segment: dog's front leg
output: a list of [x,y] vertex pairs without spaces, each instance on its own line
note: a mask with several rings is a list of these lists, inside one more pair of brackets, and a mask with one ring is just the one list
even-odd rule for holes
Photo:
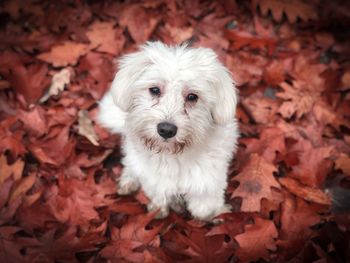
[[118,191],[117,191],[119,195],[127,195],[132,193],[136,191],[140,188],[140,183],[138,179],[131,169],[129,167],[125,167],[122,172],[120,179],[119,177],[118,187]]
[[187,203],[188,209],[195,218],[205,221],[209,221],[219,214],[224,213],[230,212],[232,206],[225,204],[224,195],[221,190],[219,193],[210,193],[206,192],[199,194],[190,194],[187,198]]

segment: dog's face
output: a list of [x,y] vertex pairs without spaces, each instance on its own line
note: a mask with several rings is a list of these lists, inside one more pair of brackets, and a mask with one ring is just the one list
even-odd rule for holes
[[224,66],[218,61],[214,52],[205,48],[193,49],[182,47],[172,48],[158,42],[146,44],[141,51],[124,57],[121,61],[119,70],[112,84],[112,93],[115,103],[127,113],[126,124],[127,132],[143,142],[147,149],[158,152],[167,152],[175,154],[194,144],[203,143],[214,125],[225,125],[233,120],[236,106],[236,92],[229,74]]

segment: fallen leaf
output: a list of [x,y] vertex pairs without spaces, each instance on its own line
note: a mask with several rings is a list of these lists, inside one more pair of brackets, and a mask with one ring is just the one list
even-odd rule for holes
[[281,83],[280,86],[284,91],[276,93],[276,96],[281,98],[285,100],[280,107],[278,111],[285,118],[289,119],[295,114],[298,119],[311,111],[314,105],[320,98],[320,94],[310,91],[307,87],[308,84],[303,82],[294,81],[292,86],[285,82]]
[[242,99],[242,103],[249,113],[254,120],[254,121],[258,123],[265,124],[272,123],[277,116],[276,115],[278,108],[278,104],[277,100],[269,98],[263,95],[261,91],[256,92],[250,96]]
[[284,14],[285,14],[290,22],[293,23],[297,22],[298,17],[299,18],[304,21],[312,20],[316,20],[318,17],[316,12],[312,6],[300,0],[258,0],[254,2],[255,6],[259,5],[262,14],[267,16],[270,10],[272,16],[277,22],[281,22]]
[[127,27],[130,34],[134,41],[138,44],[140,44],[148,40],[155,29],[159,21],[156,15],[148,15],[146,11],[142,6],[137,4],[127,5],[124,9],[120,15],[120,21],[119,21],[122,26]]
[[285,139],[285,133],[277,127],[273,127],[269,128],[264,128],[260,134],[260,139],[250,138],[242,138],[241,142],[247,146],[246,151],[248,154],[257,153],[261,156],[268,162],[272,163],[275,161],[277,153],[285,154],[286,150]]
[[241,212],[259,212],[261,208],[261,198],[271,199],[273,198],[271,190],[271,187],[280,188],[278,181],[274,178],[273,173],[277,171],[276,167],[268,162],[262,157],[255,153],[251,155],[249,161],[245,165],[242,170],[238,175],[233,178],[233,180],[238,181],[240,184],[237,189],[233,192],[231,198],[238,197],[242,197]]
[[277,242],[277,245],[282,247],[289,248],[284,253],[292,257],[303,247],[304,241],[312,236],[312,231],[310,227],[320,222],[321,218],[317,213],[319,210],[319,208],[311,205],[299,198],[295,198],[289,197],[282,203],[281,216],[281,229],[279,239]]
[[42,136],[48,132],[48,123],[46,118],[44,109],[37,105],[28,111],[19,110],[18,115],[19,119],[23,122],[24,126],[24,127],[28,132],[30,135],[38,137]]
[[281,185],[287,188],[290,192],[294,194],[300,198],[307,200],[305,201],[313,202],[319,204],[326,205],[330,205],[331,203],[330,197],[324,192],[321,190],[316,188],[312,188],[301,184],[291,178],[286,177],[282,178],[277,179]]
[[93,145],[97,146],[99,145],[98,141],[99,139],[96,133],[92,124],[92,120],[88,117],[88,115],[87,111],[83,110],[80,110],[78,114],[79,117],[78,122],[78,127],[77,125],[78,130],[78,134],[79,134],[87,138]]
[[291,176],[297,179],[304,184],[313,187],[319,187],[323,184],[325,179],[327,175],[330,171],[332,167],[332,161],[328,158],[330,158],[333,150],[333,146],[319,147],[314,147],[308,140],[304,140],[300,139],[299,142],[294,145],[290,148],[290,151],[298,153],[299,164],[293,166]]
[[49,89],[39,101],[40,103],[44,103],[45,102],[52,96],[56,96],[61,93],[64,89],[70,82],[71,77],[72,73],[71,74],[72,70],[68,68],[65,68],[60,71],[54,74]]
[[97,51],[109,53],[113,55],[117,55],[122,49],[125,43],[125,38],[123,32],[120,28],[115,28],[115,21],[106,22],[96,21],[91,25],[90,25],[89,29],[86,34],[90,41],[90,49],[96,49]]
[[255,217],[255,223],[251,225],[249,224],[245,226],[245,232],[241,234],[234,236],[240,247],[237,249],[236,256],[243,262],[250,262],[258,260],[262,258],[268,261],[271,261],[269,251],[274,251],[278,248],[276,246],[275,239],[279,236],[275,225],[272,221],[259,218],[260,217]]
[[69,65],[73,66],[76,65],[80,57],[86,54],[89,50],[89,46],[85,44],[78,43],[70,41],[66,41],[62,43],[64,44],[57,45],[51,48],[50,52],[42,53],[36,57],[46,62],[51,64],[55,67],[65,67]]

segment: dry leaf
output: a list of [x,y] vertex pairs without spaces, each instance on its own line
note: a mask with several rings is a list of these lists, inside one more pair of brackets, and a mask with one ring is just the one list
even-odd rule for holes
[[44,103],[45,102],[52,96],[56,96],[61,93],[64,89],[70,82],[72,72],[69,68],[65,68],[60,71],[54,74],[49,89],[45,94],[39,101],[40,103]]
[[89,46],[85,44],[78,43],[70,41],[66,41],[62,43],[64,44],[53,46],[50,51],[45,53],[42,53],[36,57],[46,62],[51,64],[55,67],[65,67],[69,65],[73,66],[76,65],[80,57],[86,54],[89,50]]
[[115,22],[113,21],[107,22],[103,22],[97,21],[90,25],[89,29],[86,34],[90,41],[90,49],[97,49],[97,51],[109,53],[113,55],[117,55],[122,49],[125,42],[125,38],[121,29],[115,27]]
[[96,133],[92,124],[92,120],[89,117],[87,111],[83,110],[80,110],[78,114],[79,117],[78,122],[78,133],[83,136],[87,138],[93,145],[97,146],[99,145],[98,141],[99,139]]
[[242,197],[242,202],[241,211],[246,212],[259,212],[261,208],[261,198],[274,199],[271,191],[271,187],[280,188],[280,186],[276,179],[274,178],[273,173],[277,171],[276,167],[268,162],[262,157],[255,153],[250,155],[250,160],[246,164],[238,175],[232,179],[241,183],[233,193],[231,197]]
[[287,177],[283,178],[280,178],[278,181],[292,193],[299,197],[304,199],[308,201],[324,205],[330,205],[331,203],[330,197],[324,192],[319,189],[315,188],[307,187],[309,186],[302,185],[295,180]]
[[274,240],[278,237],[278,233],[275,225],[272,221],[263,219],[256,217],[254,225],[246,225],[244,233],[234,236],[239,245],[240,246],[237,251],[237,257],[243,262],[250,262],[258,260],[262,258],[270,262],[269,251],[275,251],[277,248]]

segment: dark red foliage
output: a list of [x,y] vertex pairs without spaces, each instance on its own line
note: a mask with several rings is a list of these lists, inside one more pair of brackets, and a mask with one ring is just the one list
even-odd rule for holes
[[[236,0],[205,1],[158,0],[136,1],[65,1],[9,0],[0,2],[0,262],[327,262],[347,262],[350,258],[350,69],[350,5],[347,1],[261,0],[242,1]],[[171,214],[165,220],[154,220],[154,215],[146,212],[147,199],[142,191],[132,196],[117,196],[115,182],[121,171],[120,137],[111,135],[96,123],[97,103],[109,87],[116,69],[115,58],[132,51],[147,40],[160,40],[171,45],[187,41],[193,45],[213,48],[232,73],[240,92],[240,101],[237,111],[241,133],[240,144],[229,174],[228,201],[233,207],[233,212],[221,215],[213,223],[199,222],[184,214]]]

